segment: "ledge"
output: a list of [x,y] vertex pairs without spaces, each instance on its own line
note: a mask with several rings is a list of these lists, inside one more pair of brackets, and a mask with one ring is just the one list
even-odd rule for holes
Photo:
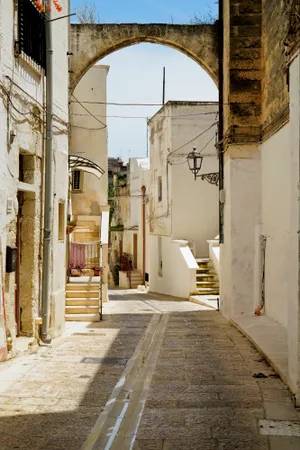
[[245,314],[233,317],[230,322],[243,334],[250,340],[271,366],[278,374],[286,385],[293,391],[292,387],[289,381],[288,372],[288,346],[286,329],[280,324],[266,315],[256,316],[253,314]]
[[17,182],[17,189],[20,191],[24,192],[28,192],[36,194],[38,189],[34,184],[32,184],[21,182]]

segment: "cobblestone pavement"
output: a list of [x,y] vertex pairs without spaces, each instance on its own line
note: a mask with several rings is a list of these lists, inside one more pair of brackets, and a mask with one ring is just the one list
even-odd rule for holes
[[[38,353],[20,357],[0,365],[0,449],[55,450],[103,449],[166,450],[300,450],[300,414],[294,407],[289,392],[249,342],[217,312],[195,304],[135,292],[112,291],[110,303],[105,306],[103,323],[69,324],[66,333],[49,347],[41,348]],[[263,374],[265,378],[254,378],[253,374]]]

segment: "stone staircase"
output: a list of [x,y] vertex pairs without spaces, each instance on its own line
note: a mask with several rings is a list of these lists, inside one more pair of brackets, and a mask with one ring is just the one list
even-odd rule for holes
[[131,273],[131,287],[132,289],[136,289],[138,286],[143,284],[142,277],[141,273],[137,270],[133,270]]
[[65,317],[66,321],[74,321],[95,322],[99,321],[99,284],[93,283],[85,283],[76,282],[72,283],[68,283],[66,286],[66,300]]
[[212,263],[209,259],[200,259],[196,259],[199,268],[196,272],[196,282],[197,286],[195,294],[200,295],[219,295],[219,282],[218,277],[214,270]]

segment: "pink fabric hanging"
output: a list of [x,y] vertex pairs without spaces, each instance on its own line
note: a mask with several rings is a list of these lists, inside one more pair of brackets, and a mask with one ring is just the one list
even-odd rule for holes
[[85,264],[85,247],[87,247],[83,244],[71,243],[70,256],[70,265],[75,268],[76,267],[84,266]]

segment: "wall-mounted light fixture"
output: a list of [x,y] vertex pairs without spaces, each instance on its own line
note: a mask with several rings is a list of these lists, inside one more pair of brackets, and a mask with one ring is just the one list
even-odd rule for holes
[[217,186],[219,182],[219,174],[218,172],[210,173],[203,174],[199,173],[201,169],[203,160],[203,156],[201,156],[200,152],[196,152],[196,147],[194,147],[192,152],[188,154],[187,158],[189,169],[193,174],[194,175],[194,179],[200,178],[209,182],[209,183]]

